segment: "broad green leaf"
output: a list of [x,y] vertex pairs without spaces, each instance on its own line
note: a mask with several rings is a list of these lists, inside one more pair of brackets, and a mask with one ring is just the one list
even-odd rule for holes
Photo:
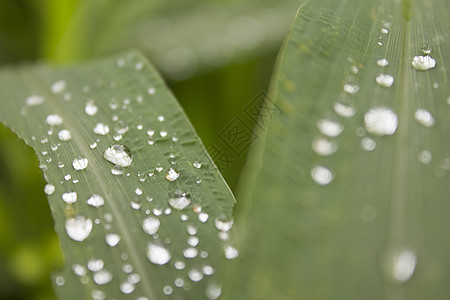
[[[247,170],[241,177],[241,198],[246,199],[244,213],[236,217],[237,227],[246,229],[240,238],[240,256],[232,275],[235,283],[224,297],[231,299],[448,299],[450,274],[449,203],[450,135],[450,88],[447,70],[450,59],[449,1],[350,1],[319,0],[310,1],[301,7],[280,58],[269,96],[276,106],[271,108],[272,118],[265,140],[254,147]],[[422,70],[412,65],[416,61],[429,70]],[[278,108],[283,115],[276,114]]]
[[[171,298],[196,299],[207,297],[212,299],[220,293],[220,265],[225,261],[224,250],[231,251],[214,223],[230,220],[234,200],[230,191],[207,154],[183,112],[156,72],[142,56],[133,51],[107,59],[80,66],[66,67],[36,66],[7,69],[0,72],[0,90],[2,95],[0,117],[3,122],[35,149],[48,184],[45,188],[65,259],[65,268],[54,277],[55,289],[60,299],[138,299],[162,299],[169,293]],[[128,148],[131,154],[117,146],[111,149],[112,145],[122,145]],[[109,161],[103,157],[106,149],[109,154]]]

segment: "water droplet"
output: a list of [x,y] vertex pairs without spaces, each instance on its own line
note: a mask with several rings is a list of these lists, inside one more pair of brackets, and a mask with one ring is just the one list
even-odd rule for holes
[[142,206],[142,204],[138,202],[131,201],[130,204],[130,206],[133,208],[131,209],[139,210]]
[[151,235],[155,234],[159,230],[160,224],[159,218],[149,217],[143,220],[143,229],[147,234]]
[[84,157],[80,156],[78,156],[73,160],[72,165],[75,170],[83,170],[87,168],[88,164],[88,159]]
[[192,225],[188,225],[186,229],[187,229],[188,234],[193,235],[197,234],[197,229],[196,227]]
[[429,111],[428,111],[424,109],[418,109],[415,113],[415,118],[417,121],[417,122],[426,127],[432,127],[434,124],[435,123],[434,118]]
[[103,260],[99,259],[91,259],[90,261],[89,259],[87,266],[90,271],[95,272],[102,270],[104,266],[104,264]]
[[174,181],[178,178],[180,174],[175,169],[171,168],[166,172],[165,177],[166,179],[170,181]]
[[161,116],[157,116],[159,117],[157,118],[159,122],[163,122],[165,120],[164,116],[160,115]]
[[125,65],[125,59],[121,58],[117,60],[116,65],[120,68],[124,67]]
[[65,284],[65,280],[64,277],[60,276],[59,276],[55,278],[55,281],[56,285],[61,286],[63,286]]
[[363,149],[367,151],[373,151],[376,147],[376,142],[372,139],[368,137],[366,137],[361,140],[361,145],[362,149]]
[[358,74],[359,70],[357,66],[352,66],[351,69],[354,74]]
[[73,203],[77,201],[77,193],[72,191],[68,191],[68,192],[62,194],[62,198],[64,201],[65,202],[69,204]]
[[95,149],[97,147],[97,143],[95,142],[91,144],[90,147],[91,149]]
[[86,201],[87,204],[97,208],[104,205],[104,200],[100,195],[94,194]]
[[187,243],[192,247],[196,247],[197,246],[199,242],[199,238],[195,236],[190,236],[188,239]]
[[67,182],[68,181],[72,178],[70,174],[68,174],[64,176],[64,178]]
[[349,84],[345,84],[343,87],[344,92],[348,93],[349,94],[354,94],[358,92],[360,88],[359,87],[358,85]]
[[74,274],[81,277],[86,275],[87,273],[87,271],[85,267],[81,265],[77,264],[73,264],[72,267],[72,271],[73,269]]
[[26,104],[29,106],[33,106],[40,105],[44,103],[44,98],[42,96],[32,95],[27,98],[26,99]]
[[190,269],[188,272],[188,276],[192,281],[197,282],[203,279],[203,273],[199,271],[200,270],[193,268],[195,269]]
[[171,207],[172,207],[178,210],[182,210],[191,204],[191,201],[188,193],[184,193],[180,191],[175,191],[170,197],[168,201]]
[[196,161],[193,163],[193,166],[198,169],[201,168],[202,164],[200,162]]
[[211,300],[215,300],[219,298],[222,292],[222,291],[221,287],[216,284],[209,284],[205,290],[205,294],[208,299]]
[[124,121],[120,120],[115,125],[115,132],[120,135],[122,135],[128,132],[129,128],[127,124]]
[[99,290],[92,290],[91,295],[92,299],[95,300],[105,300],[106,298],[106,296],[104,292]]
[[430,54],[432,50],[430,46],[428,45],[424,45],[421,50],[422,53],[426,54]]
[[169,251],[164,247],[160,245],[152,243],[149,243],[147,247],[147,256],[150,261],[151,262],[155,264],[162,265],[163,265],[169,262],[171,258],[171,255]]
[[90,234],[92,230],[93,224],[92,225],[92,220],[88,218],[84,218],[86,217],[79,215],[75,217],[67,219],[65,225],[66,232],[71,239],[75,241],[84,241]]
[[160,131],[160,136],[163,137],[167,137],[168,133],[167,131],[163,130]]
[[322,185],[326,185],[332,182],[334,178],[334,176],[332,172],[327,168],[323,166],[316,166],[311,170],[311,174],[312,178],[317,184]]
[[94,133],[100,135],[107,135],[109,132],[109,126],[105,124],[101,123],[97,123],[93,130]]
[[338,149],[338,143],[334,141],[330,141],[324,138],[317,138],[312,141],[312,149],[319,155],[323,156],[327,156],[335,153]]
[[51,89],[52,93],[56,94],[61,93],[64,89],[65,91],[66,86],[66,82],[65,80],[61,80],[52,84]]
[[208,220],[209,216],[207,213],[202,212],[202,214],[201,212],[198,216],[199,221],[203,223],[204,223]]
[[335,112],[340,116],[346,118],[354,116],[356,112],[354,108],[351,107],[338,102],[333,106]]
[[52,195],[55,191],[55,186],[51,184],[46,184],[44,188],[44,193],[48,195]]
[[392,75],[386,74],[380,74],[380,75],[376,77],[376,81],[379,86],[384,87],[390,87],[392,86],[394,82],[394,78]]
[[112,247],[114,247],[120,242],[121,238],[118,234],[112,233],[105,235],[105,240],[108,245]]
[[122,267],[122,271],[125,273],[130,273],[134,270],[133,269],[132,265],[128,264],[124,264]]
[[114,175],[120,175],[124,174],[124,171],[122,167],[118,165],[116,165],[111,169],[111,173]]
[[380,67],[384,67],[388,66],[389,63],[387,59],[385,58],[377,60],[377,65]]
[[233,247],[228,245],[229,246],[225,246],[224,251],[226,259],[234,259],[238,257],[239,253],[237,249]]
[[96,284],[100,285],[104,285],[108,283],[112,280],[112,275],[109,271],[103,270],[102,270],[94,273],[93,278]]
[[95,105],[93,100],[91,100],[86,103],[85,110],[86,114],[90,116],[94,116],[98,111],[98,107]]
[[138,62],[139,63],[136,63],[135,68],[137,71],[138,69],[138,71],[143,69],[143,63],[142,62]]
[[415,56],[412,61],[412,67],[417,70],[428,70],[434,68],[436,65],[436,60],[431,57],[427,55],[428,56]]
[[339,122],[326,119],[322,119],[318,120],[317,125],[318,128],[321,133],[330,137],[334,137],[339,136],[342,132],[344,128]]
[[188,248],[183,251],[183,256],[187,258],[195,258],[198,254],[198,250],[195,248]]
[[55,114],[49,114],[46,119],[46,123],[51,126],[57,126],[62,124],[63,120],[59,115]]
[[364,117],[365,125],[365,129],[369,132],[380,136],[387,135],[393,135],[397,129],[398,123],[398,117],[391,109],[383,107],[378,107],[369,110]]
[[71,138],[71,134],[69,130],[64,130],[66,129],[59,131],[58,135],[58,139],[62,141],[69,141]]
[[406,250],[408,251],[403,251],[397,254],[392,256],[390,264],[392,264],[391,274],[394,280],[401,283],[408,281],[412,276],[414,272],[417,260],[416,255],[412,251]]
[[225,232],[229,231],[232,228],[233,224],[233,220],[228,221],[224,221],[217,219],[215,221],[215,225],[217,229],[217,230]]
[[383,28],[381,30],[382,35],[383,34],[388,34],[389,31],[387,30],[389,29]]
[[153,87],[152,87],[148,89],[148,94],[150,95],[154,95],[156,91],[157,90]]
[[174,265],[177,270],[183,270],[185,267],[185,263],[181,261],[176,261]]
[[173,290],[174,289],[170,286],[166,285],[165,287],[164,285],[163,292],[165,295],[169,295],[172,294]]
[[116,144],[107,148],[104,153],[104,158],[110,162],[114,164],[119,166],[126,167],[130,166],[132,162],[132,155],[130,150],[127,146],[123,145]]
[[422,151],[421,151],[418,156],[419,161],[424,164],[428,164],[430,163],[432,159],[432,155],[430,151],[426,150]]

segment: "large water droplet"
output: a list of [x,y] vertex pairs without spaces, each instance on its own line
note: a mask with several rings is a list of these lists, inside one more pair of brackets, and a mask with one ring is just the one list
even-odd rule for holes
[[132,284],[126,281],[124,282],[122,282],[120,286],[120,289],[123,294],[129,294],[133,292],[135,288],[136,287]]
[[58,135],[58,139],[62,141],[67,141],[71,139],[71,132],[68,130],[64,129],[64,130],[59,131]]
[[328,136],[333,137],[339,136],[342,132],[344,128],[339,122],[326,119],[321,119],[317,121],[317,126],[321,133]]
[[73,160],[72,165],[75,170],[82,170],[87,168],[88,164],[88,159],[84,157],[80,156],[78,156]]
[[169,262],[171,258],[171,255],[169,251],[163,246],[157,244],[151,243],[149,243],[147,247],[147,256],[150,261],[151,262],[155,264],[162,265],[163,265]]
[[62,124],[63,120],[59,115],[55,114],[49,114],[46,119],[46,123],[51,126],[57,126]]
[[383,135],[390,135],[394,134],[397,128],[398,124],[398,117],[391,109],[383,107],[378,107],[369,110],[364,116],[365,126],[366,130],[371,133],[382,136]]
[[376,77],[376,81],[379,86],[384,87],[390,87],[392,86],[394,82],[394,78],[392,75],[388,74],[380,74],[380,75]]
[[392,261],[390,262],[392,265],[391,274],[394,280],[401,283],[408,281],[412,276],[414,272],[417,260],[416,255],[411,251],[404,251],[397,254],[392,257]]
[[62,198],[66,203],[71,204],[77,201],[77,193],[72,191],[68,191],[68,192],[62,194]]
[[434,68],[436,65],[436,61],[432,57],[427,55],[428,56],[415,56],[412,61],[412,67],[417,70],[428,70]]
[[317,184],[322,185],[326,185],[332,182],[334,178],[334,176],[332,172],[327,168],[323,166],[315,166],[311,171],[311,176],[312,178]]
[[174,208],[178,210],[182,210],[191,204],[191,201],[188,193],[186,193],[179,191],[175,191],[170,197],[168,201],[170,205]]
[[426,127],[432,127],[434,124],[435,123],[434,118],[429,111],[428,111],[424,109],[418,109],[415,113],[415,119],[422,125]]
[[102,270],[104,266],[104,263],[102,259],[90,259],[88,262],[87,266],[90,271],[95,272]]
[[92,230],[93,226],[92,220],[83,216],[79,215],[75,217],[67,219],[66,222],[65,226],[66,232],[71,239],[75,241],[84,241],[90,234]]
[[166,179],[170,181],[174,181],[178,178],[180,174],[175,169],[171,168],[166,172],[165,177]]
[[155,234],[159,230],[160,224],[159,218],[149,217],[143,220],[143,229],[147,234],[151,235]]
[[203,274],[200,270],[196,269],[192,269],[188,271],[188,276],[192,281],[197,282],[203,279]]
[[418,156],[419,161],[423,164],[428,164],[430,163],[432,159],[432,155],[430,151],[426,150],[422,151],[421,151]]
[[377,65],[380,67],[384,67],[388,66],[389,63],[387,59],[386,58],[382,58],[384,59],[377,60]]
[[130,150],[127,146],[118,144],[116,144],[107,148],[104,153],[104,158],[109,161],[116,165],[123,167],[127,167],[131,165],[132,161],[132,155]]
[[222,292],[222,291],[221,287],[216,284],[210,284],[206,287],[205,292],[205,294],[208,299],[211,300],[215,300],[219,298]]

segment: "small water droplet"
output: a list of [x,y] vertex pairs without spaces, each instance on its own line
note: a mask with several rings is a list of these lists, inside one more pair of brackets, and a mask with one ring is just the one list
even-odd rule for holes
[[86,104],[85,109],[86,114],[90,116],[94,116],[98,111],[98,107],[95,105],[93,100],[89,100]]
[[139,71],[143,69],[143,63],[142,62],[138,62],[137,64],[136,62],[135,69]]
[[77,264],[73,264],[72,267],[72,271],[73,269],[74,274],[81,277],[86,275],[87,273],[87,271],[85,267],[81,265]]
[[157,244],[151,243],[149,243],[147,247],[147,256],[150,261],[151,262],[155,264],[162,265],[163,265],[169,262],[171,258],[171,255],[169,251],[163,246]]
[[60,93],[65,90],[66,86],[66,82],[65,80],[61,80],[52,84],[51,89],[52,93],[56,94]]
[[65,284],[65,280],[64,277],[60,276],[57,276],[55,279],[55,281],[56,285],[61,286],[63,286]]
[[202,164],[200,162],[196,161],[193,163],[193,166],[198,169],[201,168]]
[[163,137],[167,137],[168,133],[167,131],[163,130],[160,131],[160,136]]
[[58,139],[62,141],[69,141],[71,138],[71,134],[69,130],[64,130],[66,129],[59,131],[58,135]]
[[63,120],[59,115],[55,114],[49,114],[46,119],[46,123],[51,126],[57,126],[62,124]]
[[95,149],[97,147],[97,143],[95,142],[91,144],[90,147],[91,149]]
[[387,30],[389,29],[383,28],[381,30],[382,35],[383,34],[388,34],[389,31]]
[[121,238],[118,234],[112,233],[105,235],[105,240],[108,245],[112,247],[114,247],[120,242]]
[[229,246],[225,246],[224,251],[226,259],[230,259],[229,260],[237,258],[239,254],[239,251],[235,248],[231,246],[227,245]]
[[413,68],[417,70],[428,70],[434,68],[436,65],[436,61],[432,57],[427,55],[428,56],[415,56],[412,61],[411,63]]
[[390,87],[392,86],[394,82],[394,78],[392,75],[388,74],[380,74],[380,75],[376,77],[376,81],[379,86],[384,87]]
[[179,171],[178,173],[175,169],[171,168],[166,172],[165,177],[168,181],[175,181],[180,176]]
[[86,201],[87,204],[97,208],[104,205],[104,200],[100,195],[94,194]]
[[197,234],[197,230],[198,231],[196,227],[192,225],[188,225],[186,228],[189,235],[193,235]]
[[185,267],[185,263],[181,261],[176,261],[174,265],[177,270],[183,270]]
[[107,135],[109,132],[109,126],[105,124],[101,123],[97,123],[93,130],[94,133],[100,135]]
[[75,241],[84,241],[90,234],[92,230],[93,224],[92,225],[92,220],[88,218],[84,218],[86,217],[79,215],[75,217],[67,219],[65,225],[66,232],[71,239]]
[[51,184],[46,184],[44,188],[44,193],[48,195],[52,195],[55,191],[55,186]]
[[143,220],[143,229],[147,234],[152,235],[158,232],[160,226],[160,222],[158,218],[153,217],[149,217]]
[[431,47],[428,45],[424,45],[421,50],[422,53],[426,54],[430,54],[432,51]]
[[111,170],[111,172],[112,174],[117,176],[118,175],[123,175],[124,173],[124,171],[122,167],[118,165],[115,165]]
[[72,191],[68,191],[68,192],[62,194],[62,198],[64,201],[65,202],[69,204],[73,203],[77,201],[77,193]]
[[388,66],[389,63],[387,59],[385,58],[377,60],[377,65],[380,67],[384,67]]
[[209,216],[207,213],[202,212],[202,214],[201,212],[198,216],[199,221],[203,223],[204,223],[208,220]]
[[153,87],[152,87],[148,89],[148,94],[150,95],[154,95],[156,91],[157,90]]
[[383,107],[378,107],[369,110],[364,116],[365,128],[368,132],[381,136],[386,135],[393,135],[398,127],[398,117],[391,109]]
[[429,111],[428,111],[424,109],[418,109],[415,113],[415,118],[417,122],[426,127],[432,127],[435,123],[434,118]]
[[95,300],[104,300],[106,299],[106,295],[103,291],[97,290],[92,290],[91,295],[92,299]]
[[354,108],[351,107],[338,102],[333,106],[335,112],[340,116],[343,117],[347,118],[352,117],[354,116],[356,112]]
[[390,274],[395,281],[401,283],[408,281],[412,276],[415,270],[417,259],[415,254],[411,250],[406,250],[391,256],[388,262],[390,269]]
[[183,256],[190,259],[191,258],[195,258],[198,254],[198,250],[195,248],[188,248],[183,251]]
[[67,182],[68,181],[72,178],[70,174],[68,174],[64,176],[64,178]]
[[195,236],[190,236],[187,241],[188,245],[192,246],[190,247],[195,247],[197,246],[199,242],[199,238]]
[[83,170],[87,168],[88,164],[88,159],[84,157],[80,156],[78,156],[73,160],[72,165],[75,170]]
[[217,229],[218,230],[223,232],[227,232],[228,231],[232,228],[233,224],[233,220],[227,221],[223,221],[219,219],[216,219],[215,221],[215,225]]
[[426,150],[422,151],[421,151],[418,156],[419,161],[424,164],[428,164],[430,163],[432,159],[432,155],[430,151]]
[[104,285],[108,283],[112,280],[112,275],[109,271],[103,270],[101,270],[94,273],[93,278],[96,284],[100,285]]
[[372,139],[368,137],[366,137],[361,140],[361,145],[362,149],[363,149],[367,151],[373,151],[376,147],[376,142]]
[[315,166],[311,171],[311,176],[314,181],[319,185],[326,185],[332,182],[334,178],[334,176],[332,172],[327,168],[323,166]]
[[165,117],[161,115],[157,117],[157,118],[159,122],[163,122],[165,119]]
[[117,60],[116,65],[120,68],[124,67],[125,65],[125,59],[121,58]]
[[166,285],[165,287],[164,285],[163,292],[165,295],[169,295],[173,293],[173,288],[170,286]]
[[175,191],[169,198],[168,202],[170,206],[178,210],[182,210],[184,209],[191,204],[191,202],[189,194],[179,191]]
[[319,155],[323,156],[327,156],[335,153],[338,149],[338,143],[334,141],[330,141],[324,138],[317,138],[312,141],[312,149]]
[[29,106],[33,106],[40,105],[44,103],[44,98],[42,96],[32,95],[28,97],[27,96],[25,103]]
[[127,146],[123,145],[116,144],[107,148],[104,152],[104,158],[110,162],[114,164],[119,166],[126,167],[130,166],[132,162],[132,155],[130,150]]
[[348,93],[349,94],[356,94],[359,90],[360,89],[358,85],[349,84],[345,84],[343,87],[344,92]]
[[339,122],[326,119],[322,119],[318,120],[317,125],[318,128],[321,133],[330,137],[334,137],[339,136],[342,132],[344,128]]

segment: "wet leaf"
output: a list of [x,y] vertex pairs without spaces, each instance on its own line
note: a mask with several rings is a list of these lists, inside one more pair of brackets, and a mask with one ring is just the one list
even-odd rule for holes
[[0,88],[2,95],[0,115],[1,120],[36,150],[47,184],[44,190],[48,197],[65,260],[65,269],[54,276],[55,291],[61,299],[162,299],[168,295],[185,299],[197,299],[210,295],[212,291],[219,293],[222,284],[217,277],[229,246],[215,225],[216,220],[230,221],[234,201],[233,196],[201,144],[185,115],[152,66],[139,53],[130,52],[117,56],[80,66],[54,67],[43,65],[6,69],[0,73]]
[[445,1],[325,1],[310,1],[301,7],[285,46],[280,55],[267,107],[283,111],[282,115],[272,113],[270,126],[265,126],[256,133],[265,136],[252,150],[246,171],[242,175],[240,199],[245,199],[236,227],[246,229],[240,238],[240,257],[231,275],[235,283],[224,296],[228,299],[443,299],[449,298],[448,274],[450,240],[447,236],[450,224],[447,214],[450,208],[449,196],[450,142],[448,64],[450,60],[449,41],[449,3]]

